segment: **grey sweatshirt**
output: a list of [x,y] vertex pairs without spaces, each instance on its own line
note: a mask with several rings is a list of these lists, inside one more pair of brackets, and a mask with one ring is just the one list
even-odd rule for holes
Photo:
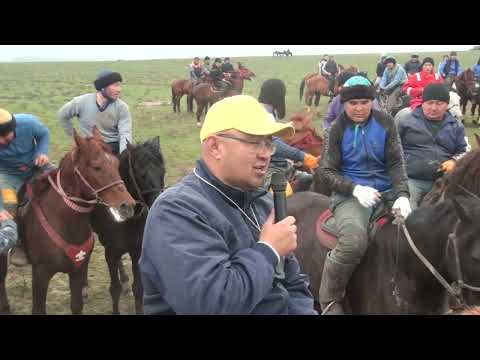
[[96,125],[106,143],[119,142],[120,153],[125,149],[127,140],[132,143],[132,121],[128,106],[125,102],[119,99],[112,103],[102,112],[99,111],[96,102],[96,93],[89,93],[74,98],[60,109],[58,115],[60,123],[68,135],[73,136],[73,129],[72,118],[79,117],[80,132],[82,136],[91,136],[93,126]]

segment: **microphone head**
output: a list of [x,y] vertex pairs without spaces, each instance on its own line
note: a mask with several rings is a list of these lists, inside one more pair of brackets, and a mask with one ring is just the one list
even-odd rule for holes
[[273,191],[276,192],[285,192],[287,183],[287,181],[285,177],[284,172],[280,172],[274,173],[271,178],[271,186]]

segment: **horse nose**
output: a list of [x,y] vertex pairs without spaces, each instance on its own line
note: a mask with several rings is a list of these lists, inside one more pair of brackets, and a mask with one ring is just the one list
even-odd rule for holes
[[133,216],[134,214],[134,207],[125,202],[120,205],[119,210],[122,215],[128,218]]

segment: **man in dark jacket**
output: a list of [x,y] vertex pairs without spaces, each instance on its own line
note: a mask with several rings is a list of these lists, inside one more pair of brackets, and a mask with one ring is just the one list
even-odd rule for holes
[[[269,115],[257,100],[247,95],[238,95],[218,101],[209,110],[200,133],[202,145],[202,156],[192,173],[160,195],[149,212],[145,229],[140,267],[144,290],[144,310],[148,314],[317,314],[313,307],[313,298],[308,289],[308,278],[300,270],[298,262],[292,252],[296,247],[296,233],[295,218],[290,216],[274,224],[273,203],[271,195],[261,188],[274,147],[271,135],[292,136],[294,131],[290,125],[272,122]],[[281,257],[285,257],[283,271],[275,271]]]
[[325,146],[321,161],[319,174],[332,190],[331,206],[340,236],[336,247],[327,255],[322,275],[319,297],[322,310],[328,314],[344,314],[342,303],[347,285],[353,272],[361,260],[368,247],[367,228],[370,216],[381,197],[381,193],[389,192],[390,198],[396,199],[392,209],[399,209],[402,216],[407,217],[411,210],[408,198],[409,194],[402,149],[393,119],[389,115],[372,109],[372,102],[376,92],[368,80],[360,76],[350,79],[350,86],[344,86],[341,91],[341,99],[344,104],[344,111],[333,124],[326,136]]
[[415,54],[413,54],[412,53],[411,58],[407,63],[406,61],[404,68],[407,73],[407,75],[411,75],[421,71],[422,64],[421,63],[419,60],[419,56]]
[[426,86],[423,93],[423,103],[399,122],[399,132],[405,154],[410,194],[411,209],[418,207],[422,199],[432,188],[434,180],[440,175],[439,170],[449,173],[454,170],[456,161],[466,153],[467,144],[465,140],[465,133],[464,126],[448,112],[449,94],[444,85],[432,83]]
[[377,88],[383,76],[384,70],[385,72],[386,65],[384,62],[384,61],[387,57],[387,55],[382,55],[380,58],[379,62],[377,63],[376,72],[376,79],[374,84],[375,88]]
[[214,86],[221,90],[225,90],[226,91],[231,85],[230,81],[225,80],[224,73],[222,69],[222,62],[220,58],[216,58],[212,66],[209,74],[213,82]]
[[225,73],[230,73],[235,71],[235,70],[233,66],[230,62],[230,58],[229,57],[225,57],[227,58],[224,58],[224,61],[222,65],[222,71]]

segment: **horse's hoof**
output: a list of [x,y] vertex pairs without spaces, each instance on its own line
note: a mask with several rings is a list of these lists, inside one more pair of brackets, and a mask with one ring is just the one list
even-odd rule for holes
[[83,287],[82,290],[82,297],[83,299],[87,299],[88,297],[88,287]]

